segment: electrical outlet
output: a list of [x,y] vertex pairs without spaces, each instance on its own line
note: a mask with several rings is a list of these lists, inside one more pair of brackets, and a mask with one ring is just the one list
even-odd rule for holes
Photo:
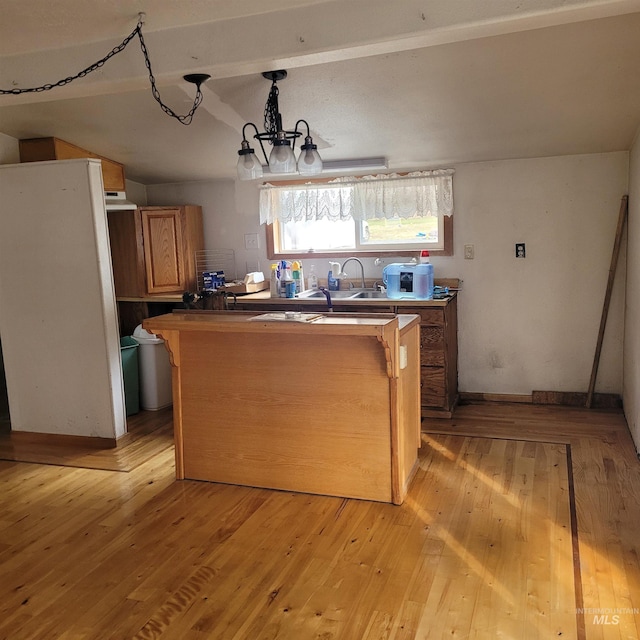
[[515,257],[518,258],[525,258],[526,256],[525,243],[516,243],[515,246]]
[[257,233],[253,233],[244,235],[245,243],[245,249],[259,249],[259,238]]
[[474,258],[474,245],[472,244],[465,244],[464,247],[464,258],[468,260],[473,260]]

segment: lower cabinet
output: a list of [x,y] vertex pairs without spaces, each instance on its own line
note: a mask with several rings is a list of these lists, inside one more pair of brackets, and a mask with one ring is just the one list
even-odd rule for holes
[[417,308],[404,307],[398,312],[413,313],[421,317],[420,335],[421,365],[421,404],[423,417],[451,417],[458,399],[457,376],[457,301],[454,297],[445,307]]
[[[334,304],[334,311],[339,312],[382,313],[406,313],[420,316],[420,367],[421,389],[421,417],[451,418],[458,399],[458,380],[457,359],[458,355],[457,336],[457,296],[455,295],[445,301],[417,303],[413,306],[398,305],[393,306],[387,301],[365,306],[350,305],[344,301]],[[326,312],[326,306],[313,306],[286,302],[260,303],[245,301],[239,296],[235,308],[252,311],[281,311],[292,310],[312,312]]]

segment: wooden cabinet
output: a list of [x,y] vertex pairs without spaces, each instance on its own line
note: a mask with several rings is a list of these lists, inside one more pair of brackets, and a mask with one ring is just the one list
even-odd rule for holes
[[[419,369],[419,326],[416,316],[381,316],[365,323],[350,313],[308,322],[280,322],[248,321],[253,314],[211,311],[178,313],[144,320],[143,327],[165,339],[173,362],[174,425],[176,460],[176,477],[402,504],[418,464],[417,452],[420,446]],[[256,373],[247,385],[248,372]],[[282,384],[283,374],[291,384]]]
[[457,383],[457,300],[455,296],[446,306],[429,308],[425,307],[403,307],[401,312],[417,314],[421,317],[420,329],[421,375],[421,404],[423,417],[451,417],[458,396]]
[[116,296],[121,297],[140,297],[146,294],[146,284],[144,268],[144,252],[141,221],[139,210],[118,210],[107,212],[108,226],[110,242],[113,274]]
[[141,207],[132,211],[109,211],[108,218],[115,288],[117,297],[142,297],[147,295],[177,293],[197,290],[197,281],[195,253],[204,249],[202,214],[201,207],[194,205],[181,205],[165,207]]
[[54,137],[26,139],[19,140],[20,162],[29,162],[83,158],[93,158],[102,160],[102,168],[103,182],[105,191],[125,191],[125,178],[123,165],[81,148],[77,146]]

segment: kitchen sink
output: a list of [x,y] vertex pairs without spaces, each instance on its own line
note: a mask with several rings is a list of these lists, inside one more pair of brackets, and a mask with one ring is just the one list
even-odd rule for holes
[[[297,295],[297,298],[302,299],[326,299],[325,294],[321,291],[308,290],[304,291]],[[340,299],[351,298],[355,297],[355,292],[350,290],[344,291],[329,291],[332,300],[335,299]]]
[[[349,299],[387,299],[386,292],[370,290],[364,290],[352,289],[354,290],[336,291],[329,292],[332,300]],[[297,299],[325,299],[325,294],[321,291],[306,290],[297,295]]]
[[387,297],[386,292],[380,291],[360,291],[351,296],[356,299],[386,299]]

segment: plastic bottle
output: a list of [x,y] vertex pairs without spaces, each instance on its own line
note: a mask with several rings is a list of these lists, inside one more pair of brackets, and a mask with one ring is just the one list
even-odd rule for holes
[[291,264],[286,261],[281,261],[280,287],[280,297],[287,297],[287,283],[294,283],[293,276],[291,270]]
[[317,290],[319,288],[317,276],[315,272],[315,265],[311,264],[308,279],[308,285],[309,289],[313,290]]
[[280,293],[280,283],[279,274],[278,263],[271,264],[270,289],[270,293],[271,297],[279,297]]
[[328,273],[328,291],[338,291],[340,287],[340,279],[336,277],[340,272],[340,267],[339,263],[335,262],[330,262],[330,269]]
[[295,260],[292,264],[292,277],[295,283],[295,291],[297,295],[303,290],[304,286],[303,284],[302,269],[301,263]]
[[419,267],[416,271],[415,278],[415,288],[416,298],[421,299],[433,299],[434,283],[434,276],[433,267],[430,262],[429,251],[422,249],[419,262]]
[[383,268],[383,282],[386,288],[388,299],[413,299],[428,300],[433,298],[433,266],[428,262],[429,258],[421,255],[421,260],[420,264],[402,263],[392,263]]

